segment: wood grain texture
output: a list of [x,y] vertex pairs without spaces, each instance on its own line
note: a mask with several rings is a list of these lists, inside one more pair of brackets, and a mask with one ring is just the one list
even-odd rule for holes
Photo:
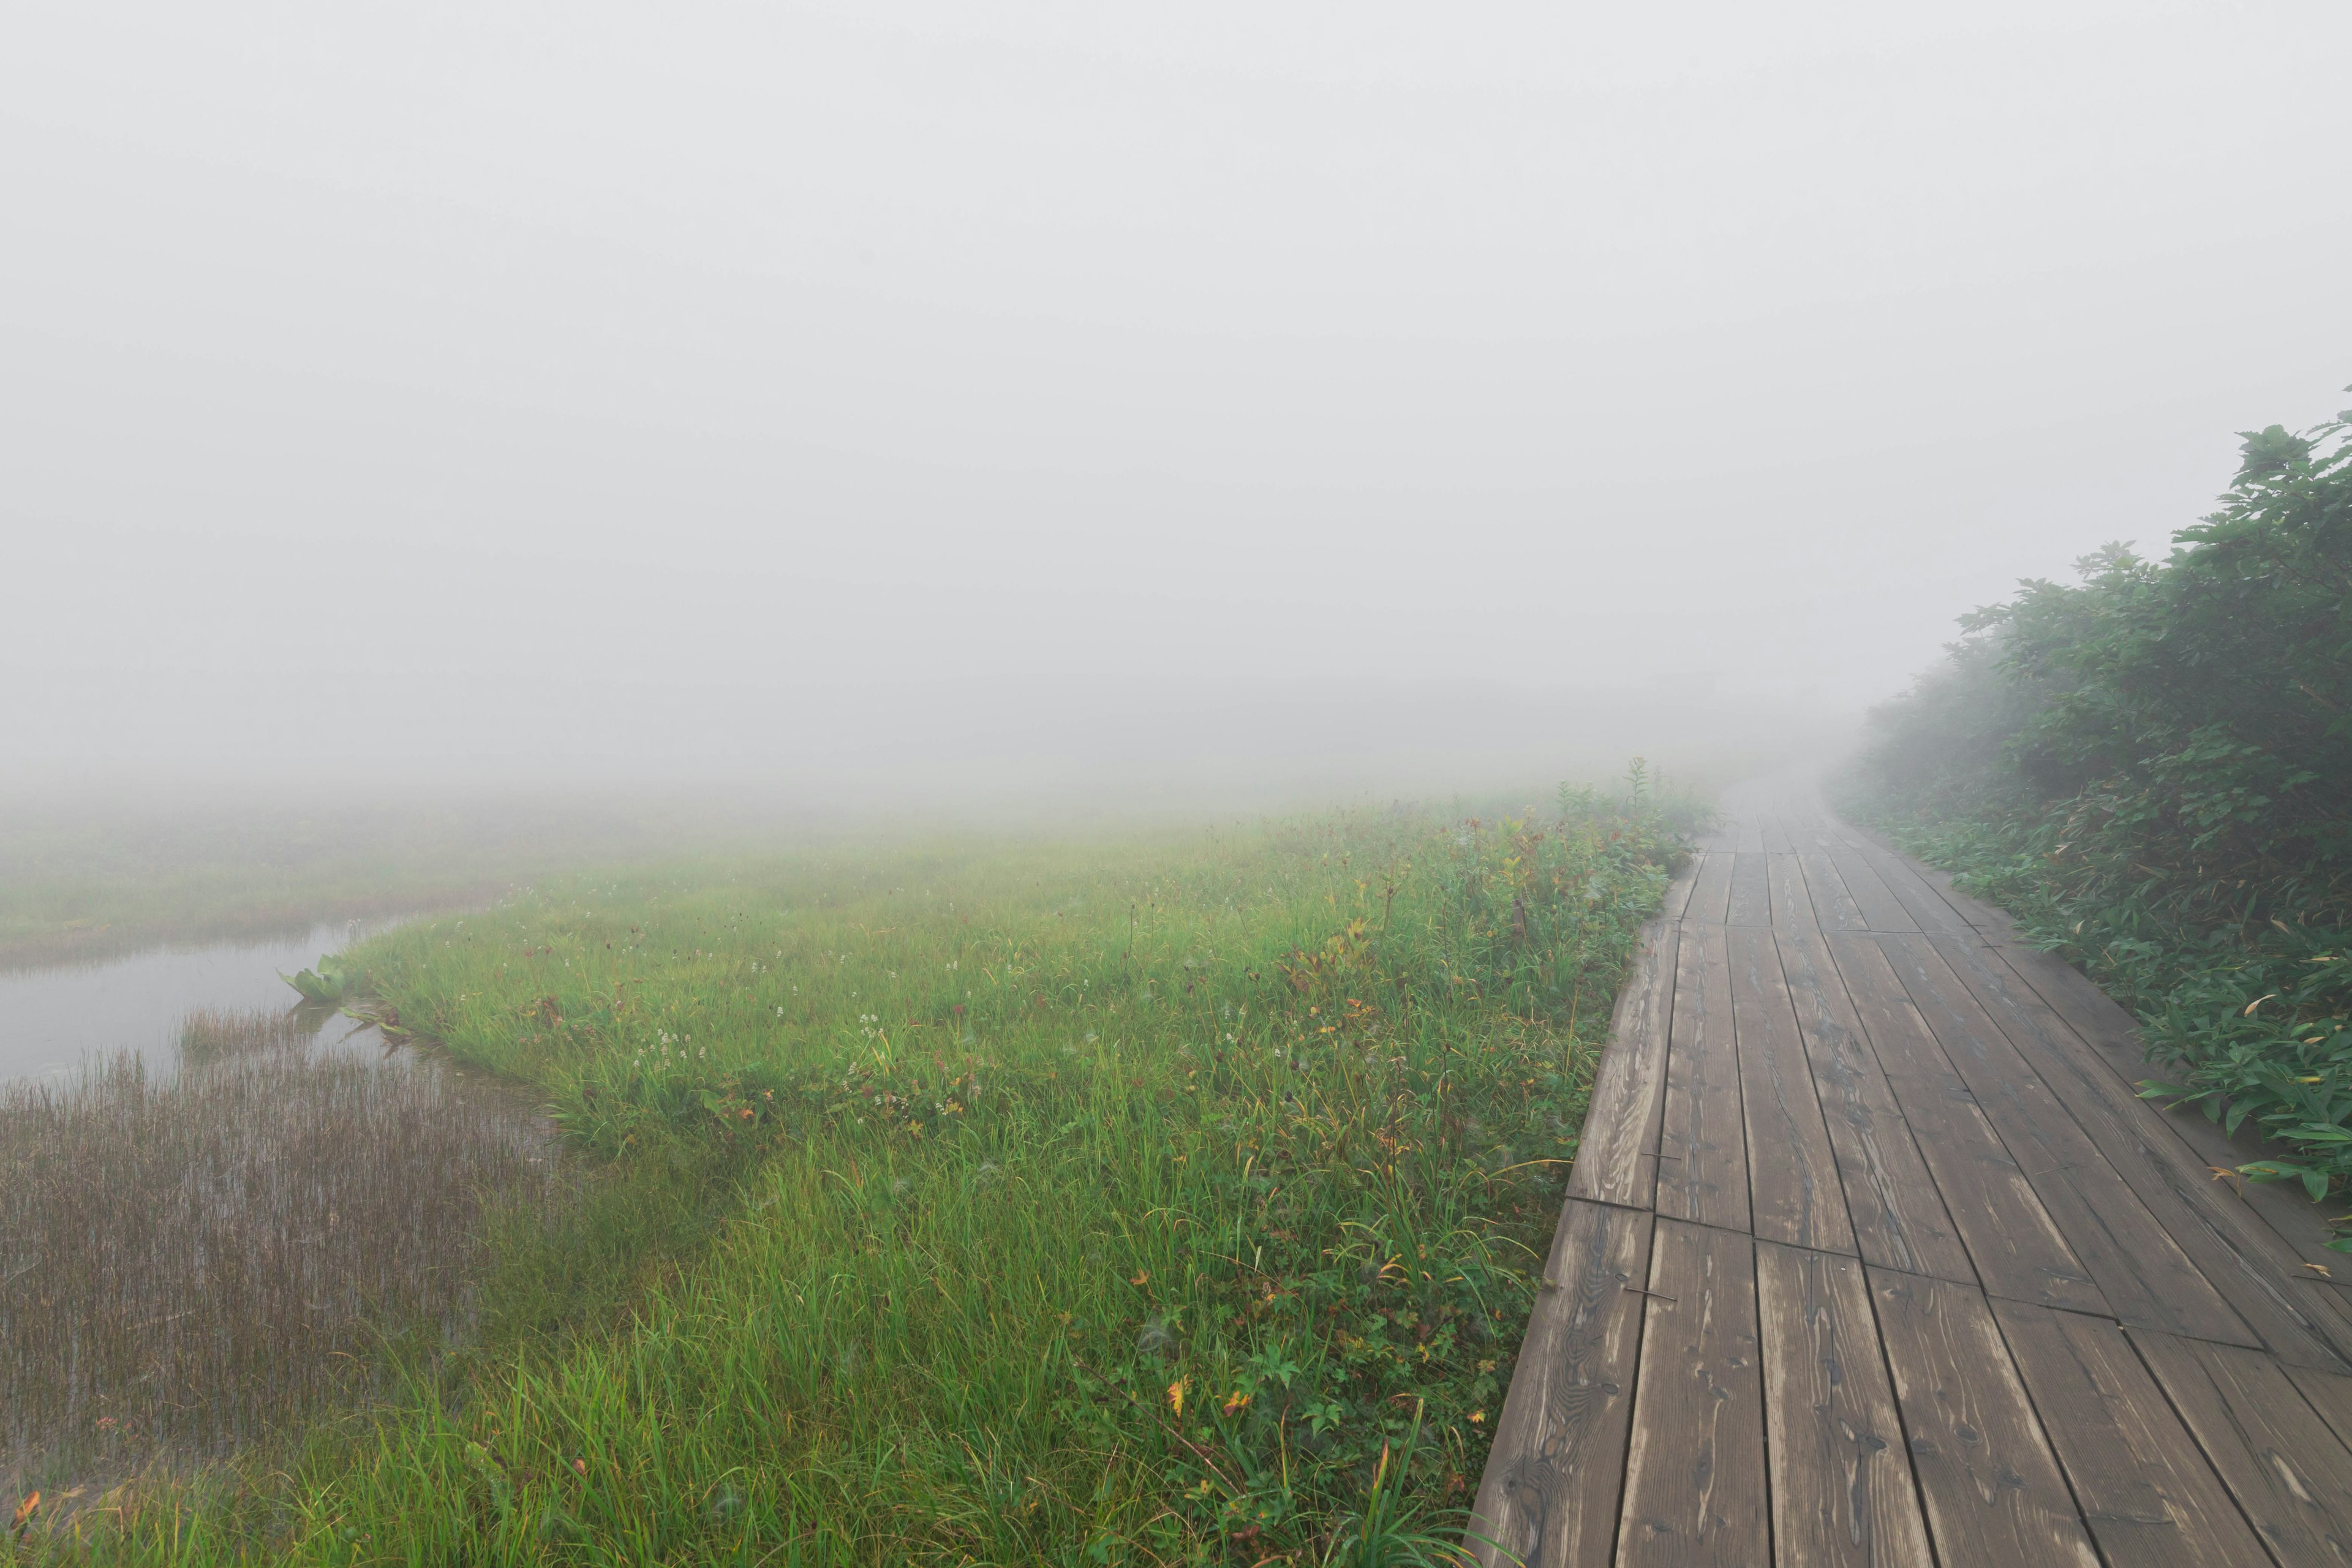
[[1827,854],[1860,915],[1864,929],[1880,931],[1912,931],[1919,928],[1867,860],[1850,847],[1833,847]]
[[1735,857],[1726,917],[1727,924],[1746,926],[1769,926],[1772,921],[1768,870],[1769,856],[1761,853],[1740,853]]
[[2284,1369],[2289,1378],[2341,1441],[2352,1447],[2352,1377],[2290,1366]]
[[1679,944],[1654,1204],[1659,1213],[1742,1231],[1748,1228],[1750,1210],[1748,1163],[1725,927],[1685,927]]
[[1737,856],[1729,851],[1709,850],[1702,858],[1683,918],[1687,921],[1721,924],[1725,921]]
[[2260,1343],[2056,1097],[2050,1086],[2022,1059],[1926,937],[1897,934],[1874,939],[1968,1088],[2017,1159],[2039,1197],[2098,1287],[2113,1315],[2125,1323],[2228,1342]]
[[1572,1200],[1567,1204],[1505,1405],[1469,1529],[1481,1564],[1516,1563],[1533,1568],[1607,1563],[1614,1545],[1645,1298],[1633,1292],[1648,1278],[1652,1222],[1649,1213]]
[[1917,1485],[1943,1563],[1972,1568],[2095,1568],[2096,1553],[1982,1292],[1971,1287],[1873,1268],[1868,1275]]
[[1767,855],[1768,885],[1770,906],[1770,923],[1776,928],[1811,929],[1817,924],[1802,870],[1795,853]]
[[1725,933],[1735,1032],[1749,1162],[1750,1230],[1761,1237],[1820,1250],[1853,1254],[1858,1250],[1832,1147],[1770,929],[1733,927]]
[[1629,1448],[1624,1507],[1618,1532],[1618,1563],[1634,1568],[1756,1568],[1770,1561],[1767,1471],[1752,1243],[1748,1237],[1660,1217],[1654,1236],[1637,1390]]
[[1568,1187],[1569,1196],[1645,1207],[1651,1205],[1656,1173],[1657,1152],[1680,931],[1663,920],[1654,920],[1642,931],[1614,1011],[1610,1037],[1596,1070],[1593,1090]]
[[2235,1507],[2207,1460],[2116,1324],[2088,1316],[1998,1301],[1993,1309],[2015,1363],[2042,1420],[2095,1540],[2110,1563],[2142,1568],[2266,1568],[2272,1560]]
[[1799,853],[1795,860],[1802,874],[1815,924],[1825,931],[1844,931],[1864,929],[1864,920],[1831,858],[1823,853]]
[[1929,942],[2032,1071],[2039,1077],[2206,1280],[2263,1343],[2278,1355],[2331,1371],[2352,1371],[2352,1331],[2309,1286],[2294,1278],[2301,1262],[2278,1237],[2203,1167],[2146,1102],[2124,1091],[2095,1052],[1986,948],[1967,939],[1932,937]]
[[1860,1254],[1874,1265],[1974,1284],[1978,1278],[1925,1162],[1861,1027],[1818,931],[1781,929],[1774,932],[1803,1046],[1811,1065]]
[[1759,1241],[1756,1267],[1776,1561],[1855,1568],[1876,1564],[1930,1568],[1929,1542],[1860,1261]]
[[2281,1563],[2352,1568],[2352,1454],[2299,1392],[2276,1358],[2263,1353],[2135,1330],[2129,1336],[2262,1541]]
[[1864,935],[1825,937],[1841,980],[1984,1289],[1992,1295],[2083,1310],[2105,1312],[2105,1300],[1986,1115],[1942,1051],[1875,941]]

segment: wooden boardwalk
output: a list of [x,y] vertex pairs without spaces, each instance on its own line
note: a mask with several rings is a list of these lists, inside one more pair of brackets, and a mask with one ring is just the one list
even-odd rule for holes
[[1472,1520],[1485,1562],[1536,1565],[2108,1564],[2113,1568],[2352,1563],[2352,1292],[2305,1265],[2352,1267],[2300,1194],[2216,1176],[2255,1155],[2197,1115],[2161,1112],[2133,1094],[2144,1067],[2130,1017],[2064,963],[2013,943],[2005,918],[1824,812],[1809,790],[1765,785],[1733,794],[1724,826],[1672,889],[1622,998],[1554,1247]]

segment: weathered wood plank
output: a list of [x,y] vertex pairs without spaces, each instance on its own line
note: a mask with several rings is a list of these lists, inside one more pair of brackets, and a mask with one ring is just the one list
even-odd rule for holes
[[1861,1263],[1854,1259],[1758,1242],[1756,1269],[1776,1562],[1840,1565],[1929,1565],[1933,1560]]
[[1722,924],[1726,918],[1737,856],[1729,851],[1709,850],[1704,855],[1683,917],[1686,921]]
[[1504,1406],[1468,1531],[1479,1563],[1561,1568],[1608,1562],[1617,1526],[1645,1298],[1635,1293],[1648,1278],[1653,1219],[1648,1213],[1569,1199]]
[[1795,858],[1804,879],[1816,925],[1824,930],[1844,931],[1864,929],[1864,921],[1830,857],[1820,853],[1800,853]]
[[1906,858],[1870,844],[1858,844],[1852,851],[1865,859],[1920,930],[1975,936],[1975,926],[1936,889],[1920,876],[1915,864]]
[[1990,1294],[2081,1310],[2105,1311],[2105,1300],[2036,1192],[1921,1018],[1875,939],[1845,934],[1824,939],[1859,1019],[1984,1288]]
[[1828,857],[1859,912],[1864,929],[1879,931],[1914,931],[1919,927],[1867,860],[1850,847],[1839,846],[1829,850]]
[[1790,853],[1767,855],[1770,923],[1777,928],[1814,929],[1818,924],[1797,855]]
[[2143,1330],[2129,1336],[2261,1540],[2282,1563],[2352,1566],[2352,1454],[2300,1394],[2277,1360],[2263,1352],[2183,1340]]
[[1726,932],[1731,997],[1749,1162],[1750,1229],[1759,1237],[1819,1250],[1853,1254],[1858,1249],[1832,1143],[1770,929],[1733,927]]
[[1769,925],[1772,917],[1767,871],[1768,855],[1742,852],[1735,857],[1726,919],[1728,924],[1750,926]]
[[2269,1557],[2116,1324],[2086,1316],[2003,1301],[1994,1303],[1994,1313],[2096,1542],[2110,1563],[2140,1568],[2268,1568]]
[[1740,1096],[1728,960],[1724,927],[1685,927],[1679,946],[1654,1203],[1659,1213],[1746,1232],[1751,1223],[1748,1155]]
[[1759,1568],[1769,1560],[1766,1459],[1752,1244],[1747,1237],[1659,1218],[1654,1237],[1632,1432],[1617,1561],[1627,1568]]
[[2099,1289],[2112,1314],[2126,1323],[2232,1343],[2259,1344],[2259,1340],[2199,1270],[2041,1079],[2021,1058],[1924,935],[1894,934],[1853,940],[1877,944],[1969,1091],[2016,1158],[2025,1163],[2025,1176]]
[[1643,929],[1617,1002],[1608,1042],[1598,1065],[1588,1112],[1568,1184],[1569,1196],[1645,1207],[1652,1205],[1680,932],[1677,927],[1660,917]]
[[1874,1265],[1975,1284],[1977,1275],[1875,1057],[1862,1037],[1858,1018],[1817,931],[1780,928],[1774,933],[1801,1034],[1819,1095],[1860,1255]]
[[2268,1348],[2288,1359],[2334,1371],[2352,1371],[2352,1331],[2311,1287],[2293,1278],[2300,1262],[2268,1226],[2221,1188],[2145,1102],[2124,1091],[2104,1062],[2030,989],[2022,985],[1991,951],[1972,939],[1936,936],[1929,942],[2014,1047],[2204,1278]]
[[2341,1442],[2352,1447],[2352,1377],[2310,1369],[2286,1366],[2284,1372]]
[[1984,1295],[1975,1288],[1874,1268],[1869,1271],[1880,1331],[1906,1426],[1911,1460],[1941,1562],[1958,1568],[2095,1568],[2097,1557]]

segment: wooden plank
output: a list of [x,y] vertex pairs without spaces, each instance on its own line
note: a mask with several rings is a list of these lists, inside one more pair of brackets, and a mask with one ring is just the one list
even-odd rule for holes
[[2267,1347],[2287,1359],[2333,1371],[2352,1371],[2352,1328],[2310,1287],[2296,1279],[2300,1261],[2270,1228],[2223,1189],[2145,1102],[2125,1091],[2102,1059],[1987,948],[1970,939],[1936,936],[1928,942],[1978,1003],[2205,1279]]
[[1747,1237],[1659,1218],[1654,1243],[1637,1388],[1616,1562],[1625,1568],[1759,1568],[1769,1560],[1767,1477],[1752,1244]]
[[1824,938],[1858,1018],[1984,1288],[1990,1294],[2081,1310],[2105,1311],[2105,1300],[2034,1189],[1929,1031],[1875,940],[1859,934]]
[[1975,935],[1975,926],[1919,874],[1916,865],[1906,858],[1874,846],[1857,846],[1854,851],[1866,860],[1920,930]]
[[1843,1565],[1931,1565],[1932,1557],[1862,1267],[1857,1260],[1759,1241],[1755,1258],[1771,1492],[1774,1558],[1777,1562]]
[[1636,1293],[1649,1275],[1651,1214],[1571,1199],[1567,1202],[1499,1422],[1468,1531],[1477,1563],[1541,1568],[1605,1563],[1613,1550],[1645,1298]]
[[1736,834],[1736,850],[1740,853],[1761,853],[1764,848],[1760,812],[1751,806],[1741,811]]
[[1985,1298],[1976,1288],[1874,1268],[1867,1274],[1876,1303],[1878,1325],[1906,1427],[1911,1461],[1941,1562],[1956,1568],[2095,1568],[2097,1556]]
[[2110,1563],[2139,1568],[2268,1568],[2270,1559],[2116,1325],[2086,1316],[2000,1300],[1993,1309],[2017,1367],[2042,1420],[2096,1543]]
[[1762,850],[1769,855],[1790,852],[1792,847],[1786,831],[1780,822],[1777,803],[1761,814],[1759,818]]
[[1760,1237],[1824,1251],[1853,1254],[1858,1251],[1832,1144],[1771,930],[1733,927],[1725,933],[1749,1169],[1750,1231]]
[[1768,854],[1767,865],[1770,923],[1775,926],[1813,930],[1818,924],[1796,854]]
[[2309,1369],[2286,1366],[2286,1374],[2342,1443],[2352,1446],[2352,1377]]
[[1874,1265],[1974,1284],[1977,1275],[1875,1057],[1863,1037],[1853,1007],[1817,932],[1784,928],[1774,932],[1782,968],[1820,1100],[1860,1253]]
[[1597,1068],[1592,1094],[1567,1189],[1570,1197],[1648,1207],[1653,1199],[1679,936],[1678,928],[1658,917],[1643,929],[1618,1000],[1608,1041]]
[[2026,1177],[2101,1292],[2112,1315],[2129,1324],[2232,1343],[2259,1344],[2260,1341],[2200,1271],[2039,1076],[2030,1068],[1924,935],[1894,934],[1852,940],[1878,946],[1967,1087],[2016,1158],[2024,1164]]
[[1725,928],[1717,927],[1687,927],[1679,944],[1654,1205],[1659,1213],[1745,1232],[1750,1224],[1750,1198]]
[[1795,858],[1802,873],[1816,923],[1823,930],[1843,931],[1864,929],[1864,921],[1832,860],[1825,853],[1801,853]]
[[2281,1563],[2352,1566],[2352,1454],[2301,1394],[2276,1359],[2263,1353],[2136,1330],[2129,1336],[2259,1537]]
[[1686,921],[1706,923],[1722,923],[1726,919],[1736,856],[1728,851],[1710,850],[1704,854],[1684,917]]
[[1742,852],[1735,858],[1726,920],[1730,925],[1764,926],[1771,922],[1771,908],[1767,872],[1768,855]]
[[1864,929],[1880,931],[1913,931],[1919,927],[1871,865],[1851,847],[1832,848],[1828,855],[1862,918]]

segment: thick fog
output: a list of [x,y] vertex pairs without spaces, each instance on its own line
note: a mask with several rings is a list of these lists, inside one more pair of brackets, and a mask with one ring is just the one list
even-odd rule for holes
[[13,5],[0,45],[0,783],[783,781],[810,791],[1234,786],[1277,776],[1402,786],[1614,755],[1823,744],[1936,656],[1955,615],[2117,536],[2154,546],[2210,506],[2244,426],[2331,416],[2352,374],[2352,212],[2340,198],[2352,14],[2339,0],[1790,5],[862,4],[655,6]]

